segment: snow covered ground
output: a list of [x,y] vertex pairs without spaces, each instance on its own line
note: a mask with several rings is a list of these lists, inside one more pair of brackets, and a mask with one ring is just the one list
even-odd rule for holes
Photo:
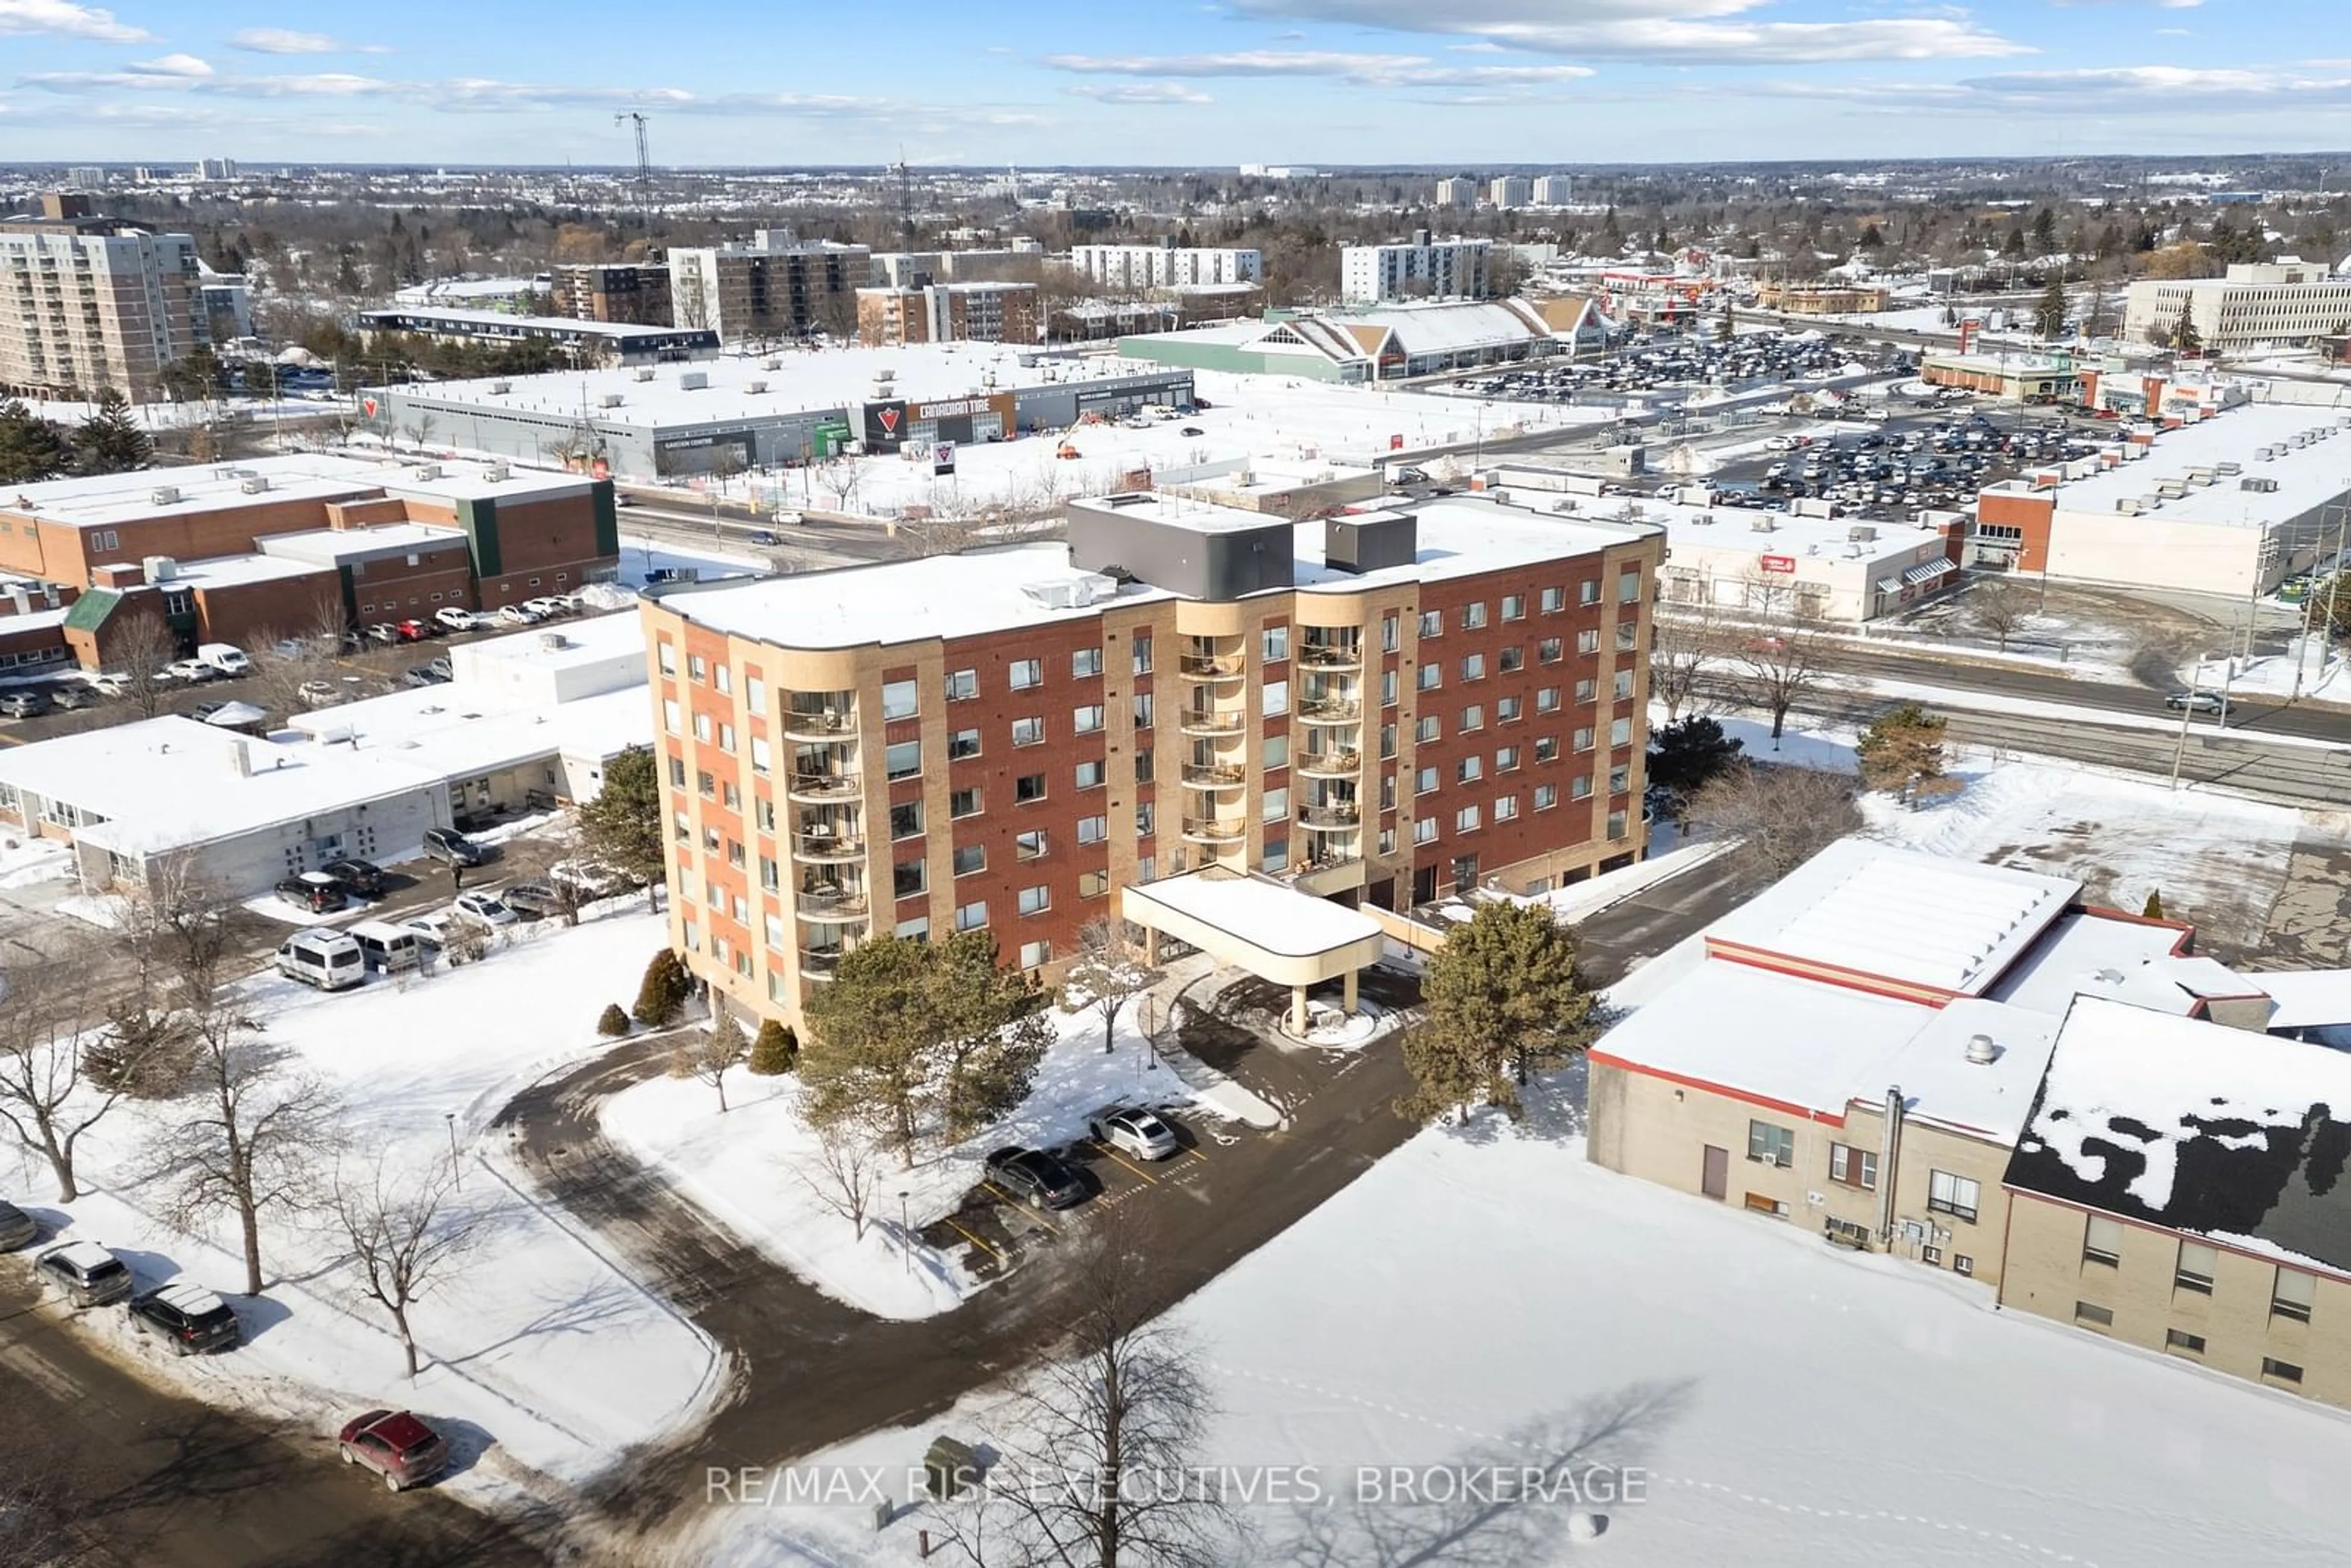
[[413,1315],[427,1369],[410,1384],[387,1317],[361,1291],[341,1244],[314,1221],[281,1217],[265,1226],[266,1294],[258,1300],[228,1294],[243,1282],[233,1219],[191,1236],[164,1223],[162,1196],[145,1177],[151,1134],[174,1109],[125,1103],[86,1138],[80,1169],[90,1193],[69,1206],[29,1199],[51,1193],[47,1169],[0,1157],[0,1182],[68,1237],[106,1242],[132,1267],[142,1288],[182,1279],[221,1291],[247,1325],[248,1343],[218,1357],[175,1361],[134,1336],[117,1308],[81,1314],[80,1324],[148,1364],[154,1376],[213,1402],[256,1407],[329,1433],[355,1409],[408,1405],[454,1433],[467,1467],[446,1484],[477,1501],[592,1475],[626,1448],[693,1419],[719,1389],[726,1365],[718,1349],[510,1177],[487,1122],[513,1092],[546,1071],[600,1048],[591,1026],[600,1004],[664,939],[640,902],[623,900],[571,931],[546,922],[475,964],[403,983],[378,977],[358,990],[326,996],[266,975],[246,988],[266,1035],[335,1090],[351,1158],[408,1171],[465,1149],[458,1207],[480,1243],[469,1264],[421,1303]]
[[900,1240],[901,1193],[908,1222],[916,1232],[958,1208],[965,1194],[982,1179],[981,1162],[989,1151],[1013,1142],[1050,1148],[1083,1137],[1086,1115],[1111,1103],[1191,1104],[1211,1114],[1225,1113],[1215,1099],[1196,1097],[1165,1067],[1153,1066],[1131,1003],[1121,1012],[1114,1050],[1105,1052],[1099,1012],[1048,1012],[1058,1031],[1029,1098],[1012,1117],[973,1140],[900,1172],[888,1155],[864,1236],[819,1195],[825,1184],[818,1139],[800,1113],[797,1078],[760,1079],[739,1070],[728,1074],[730,1109],[722,1113],[710,1085],[695,1080],[655,1079],[613,1096],[603,1107],[604,1130],[722,1223],[818,1288],[876,1315],[910,1320],[950,1310],[966,1298],[974,1283],[953,1261],[915,1240],[912,1267]]
[[72,847],[63,841],[37,837],[13,831],[0,836],[0,890],[23,888],[40,883],[70,877],[73,873],[74,853]]
[[2196,685],[2209,691],[2226,691],[2233,698],[2286,698],[2297,695],[2336,702],[2351,699],[2351,679],[2345,676],[2345,661],[2330,650],[2324,636],[2294,637],[2285,653],[2245,659],[2209,659],[2200,665],[2191,663],[2181,665],[2176,673],[2182,688]]
[[[2339,1563],[2351,1503],[2334,1479],[2351,1459],[2351,1426],[2337,1414],[2037,1320],[1995,1312],[1987,1289],[1885,1259],[1831,1250],[1808,1232],[1613,1175],[1586,1164],[1569,1106],[1552,1106],[1528,1124],[1426,1133],[1180,1308],[1176,1319],[1202,1349],[1218,1407],[1200,1462],[1320,1496],[1245,1509],[1255,1537],[1224,1557],[1238,1568],[1298,1563],[1609,1563],[1623,1568],[1867,1563],[1876,1568],[1978,1568],[2011,1563],[2102,1568],[2230,1561],[2302,1568]],[[674,1561],[726,1568],[913,1563],[927,1503],[876,1534],[868,1508],[722,1508]],[[1398,1466],[1426,1493],[1486,1468],[1540,1464],[1574,1451],[1641,1500],[1412,1506],[1395,1500]],[[984,1404],[914,1429],[878,1433],[808,1463],[885,1466],[893,1485],[938,1431],[973,1435]],[[1571,1546],[1570,1518],[1579,1508],[1608,1521],[1597,1542]]]
[[771,570],[768,562],[752,554],[684,549],[670,541],[656,541],[646,537],[623,534],[620,539],[619,583],[632,589],[645,582],[653,570],[695,570],[706,577],[748,574],[764,575]]

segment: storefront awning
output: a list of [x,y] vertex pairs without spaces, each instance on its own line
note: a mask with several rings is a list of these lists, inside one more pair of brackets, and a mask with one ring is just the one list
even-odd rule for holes
[[1897,592],[1904,587],[1904,580],[1898,577],[1889,577],[1877,580],[1875,587],[1881,592]]
[[1953,570],[1952,563],[1946,559],[1914,566],[1904,572],[1902,580],[1907,584],[1916,586],[1937,580],[1947,575]]

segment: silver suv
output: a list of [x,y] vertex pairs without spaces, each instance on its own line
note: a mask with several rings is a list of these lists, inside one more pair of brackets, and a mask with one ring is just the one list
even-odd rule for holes
[[87,1309],[121,1300],[131,1295],[135,1282],[131,1270],[104,1246],[94,1241],[71,1241],[49,1248],[36,1257],[35,1271],[60,1289],[76,1308]]

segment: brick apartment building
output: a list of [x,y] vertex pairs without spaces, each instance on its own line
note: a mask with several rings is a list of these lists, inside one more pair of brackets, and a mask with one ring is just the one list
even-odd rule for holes
[[553,267],[552,285],[556,313],[580,320],[622,324],[666,326],[674,324],[670,267],[660,264],[572,264]]
[[749,243],[702,247],[675,247],[669,252],[672,321],[676,327],[713,330],[726,342],[794,337],[822,328],[830,331],[853,330],[856,318],[855,291],[872,281],[870,248],[821,241],[800,242],[784,231],[760,230]]
[[210,341],[209,318],[199,304],[199,266],[193,241],[185,235],[159,235],[97,213],[88,193],[49,192],[37,213],[0,218],[0,391],[52,396],[92,393],[111,387],[137,402],[161,396],[160,371]]
[[674,838],[671,936],[691,968],[752,1011],[790,1019],[847,951],[877,932],[918,937],[986,925],[1008,964],[1050,970],[1121,889],[1207,867],[1265,876],[1309,897],[1396,910],[1473,885],[1534,892],[1635,860],[1641,843],[1648,609],[1661,541],[1638,527],[1564,521],[1478,498],[1298,524],[1139,494],[1071,504],[1070,540],[771,580],[662,590],[644,605],[665,802]]
[[438,608],[493,609],[611,577],[618,566],[617,514],[609,480],[475,462],[398,465],[333,455],[288,455],[221,465],[39,482],[0,493],[0,571],[74,599],[57,628],[64,643],[86,668],[104,665],[108,620],[151,591],[172,602],[164,613],[184,643],[241,642],[264,628],[285,634],[429,616]]
[[860,342],[870,348],[913,343],[962,341],[1035,343],[1039,338],[1039,289],[1031,283],[962,282],[899,288],[868,287],[855,291]]

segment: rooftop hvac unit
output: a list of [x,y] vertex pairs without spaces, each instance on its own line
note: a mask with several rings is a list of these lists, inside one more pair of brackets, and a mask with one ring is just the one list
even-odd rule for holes
[[768,388],[768,382],[762,379],[755,379],[748,382],[746,386],[746,392],[752,395],[765,394]]
[[1712,513],[1701,512],[1693,515],[1688,520],[1691,527],[1712,527],[1716,520]]
[[180,575],[179,564],[173,557],[157,555],[143,558],[141,562],[142,571],[146,580],[151,583],[157,583],[176,580]]
[[503,395],[510,392],[513,385],[509,380],[493,380],[488,390],[492,395]]
[[[1581,506],[1578,497],[1567,497],[1553,502],[1552,511],[1560,514],[1570,515],[1576,513]],[[1700,521],[1711,520],[1701,518]]]
[[424,464],[416,470],[415,478],[420,481],[437,481],[443,477],[443,470],[438,464]]
[[2260,476],[2250,476],[2241,479],[2241,489],[2247,492],[2273,493],[2278,489],[2278,481],[2273,478]]
[[1865,525],[1855,525],[1849,527],[1847,533],[1847,541],[1855,543],[1875,541],[1877,537],[1877,530],[1874,526]]
[[567,639],[562,632],[548,631],[538,634],[538,643],[542,650],[549,652],[560,651],[567,646]]
[[773,371],[781,370],[781,361],[778,359],[768,359],[762,361],[761,368],[766,371]]
[[2224,461],[2215,464],[2213,472],[2220,476],[2235,476],[2242,472],[2242,465],[2234,461]]
[[2158,496],[2168,499],[2181,498],[2186,495],[2187,485],[2180,481],[2166,480],[2158,482],[2156,488]]
[[1750,531],[1757,533],[1771,533],[1776,530],[1776,523],[1773,518],[1768,516],[1760,516],[1750,519]]
[[182,498],[182,492],[176,486],[156,486],[151,492],[152,504],[158,507],[166,507],[178,504]]
[[704,371],[683,371],[678,378],[678,385],[683,390],[702,390],[707,387],[707,374]]
[[650,368],[638,368],[634,373],[634,381],[641,382],[651,382],[655,379],[656,371]]
[[246,477],[242,480],[240,487],[243,494],[255,495],[266,492],[270,486],[270,482],[266,476],[253,475]]
[[510,476],[510,470],[506,464],[495,464],[485,469],[483,476],[486,482],[494,484],[505,482]]
[[599,398],[600,406],[607,409],[617,408],[622,405],[623,400],[622,395],[618,393],[605,393]]
[[2116,498],[2115,502],[2116,510],[2119,513],[2126,515],[2138,515],[2146,509],[2141,500],[2137,497],[2125,497]]

